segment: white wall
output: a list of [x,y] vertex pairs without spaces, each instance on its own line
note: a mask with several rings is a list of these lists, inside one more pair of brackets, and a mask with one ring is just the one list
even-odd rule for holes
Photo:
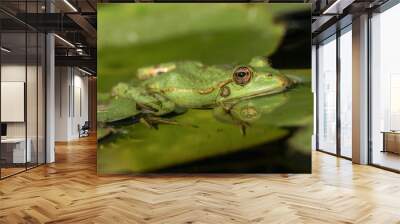
[[24,122],[25,120],[24,116],[25,108],[25,82],[9,82],[1,81],[1,108],[5,108],[1,110],[1,122]]
[[[74,110],[75,108],[75,114],[73,126],[77,127],[78,124],[83,125],[85,121],[88,121],[88,80],[87,76],[81,76],[82,73],[78,73],[81,75],[75,75],[74,79],[75,93],[74,91],[75,97],[75,105]],[[73,131],[74,131],[74,135],[78,135],[77,128],[74,128]],[[79,104],[78,100],[79,102],[80,100],[80,106]],[[81,109],[81,111],[78,110]]]
[[[39,159],[38,163],[44,163],[44,152],[45,148],[44,135],[45,133],[44,128],[45,124],[44,115],[44,94],[45,90],[43,88],[44,84],[43,80],[44,76],[40,67],[29,65],[13,63],[14,64],[3,64],[1,67],[1,82],[22,82],[26,85],[26,101],[20,102],[24,105],[18,108],[6,107],[1,108],[2,112],[17,113],[9,110],[16,110],[24,116],[25,112],[26,112],[26,121],[24,117],[22,121],[14,122],[5,122],[7,125],[7,137],[12,138],[24,138],[26,135],[29,140],[32,158],[31,162],[36,162],[37,157]],[[24,95],[25,89],[20,89],[20,94]],[[7,97],[7,95],[2,95],[2,98]],[[4,94],[4,89],[2,89],[2,94]]]
[[[13,64],[10,64],[6,65],[2,65],[1,68],[1,81],[12,81],[25,82],[26,69],[25,64],[23,65]],[[25,122],[7,122],[7,136],[10,137],[25,137]],[[0,109],[4,110],[7,108],[2,108]]]
[[55,70],[55,128],[55,141],[67,141],[68,139],[69,127],[68,123],[69,111],[69,105],[68,101],[69,101],[68,89],[70,84],[70,80],[69,71],[67,67],[56,67]]
[[[18,81],[25,82],[25,65],[11,64],[7,65],[2,65],[1,68],[1,80],[4,81]],[[23,122],[11,122],[7,123],[7,137],[25,137],[25,123]],[[1,108],[3,110],[7,108]]]
[[79,138],[78,125],[83,125],[85,121],[88,121],[88,78],[81,72],[78,69],[70,67],[56,67],[56,76],[55,109],[55,122],[56,128],[55,141],[69,141]]

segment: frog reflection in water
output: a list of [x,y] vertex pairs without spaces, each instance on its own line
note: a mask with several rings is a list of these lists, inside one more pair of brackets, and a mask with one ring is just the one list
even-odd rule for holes
[[[203,109],[210,108],[214,109],[214,115],[220,120],[225,120],[229,119],[240,125],[243,132],[248,119],[257,117],[258,112],[256,107],[242,107],[238,116],[231,112],[232,108],[240,102],[257,97],[271,95],[285,91],[296,82],[274,69],[261,57],[257,57],[252,59],[248,65],[241,65],[236,67],[220,66],[206,66],[198,62],[167,63],[156,66],[139,69],[138,74],[138,78],[144,80],[135,87],[126,83],[121,83],[115,86],[112,91],[113,99],[124,98],[131,99],[136,103],[136,107],[141,117],[141,121],[147,125],[152,127],[158,123],[175,123],[173,121],[159,116],[175,112],[176,113],[183,113],[186,109],[193,108]],[[270,109],[279,105],[286,100],[280,98],[269,105],[264,105],[264,110],[267,106]]]

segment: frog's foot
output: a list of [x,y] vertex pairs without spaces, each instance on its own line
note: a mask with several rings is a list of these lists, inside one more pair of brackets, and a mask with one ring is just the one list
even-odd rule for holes
[[239,119],[234,116],[233,115],[231,111],[231,109],[224,109],[226,114],[228,115],[233,122],[233,123],[237,124],[240,128],[240,131],[243,137],[244,136],[246,135],[246,131],[247,127],[251,126],[249,124],[249,123]]
[[216,108],[214,110],[214,115],[215,117],[223,122],[227,122],[234,125],[238,125],[240,129],[241,134],[244,136],[246,135],[246,130],[249,126],[250,128],[250,123],[246,121],[235,116],[234,115],[232,112],[232,106],[228,107],[224,107]]
[[148,114],[141,116],[139,119],[139,121],[149,128],[159,129],[158,128],[158,124],[162,124],[179,125],[177,124],[179,123],[174,120],[166,118],[157,117]]

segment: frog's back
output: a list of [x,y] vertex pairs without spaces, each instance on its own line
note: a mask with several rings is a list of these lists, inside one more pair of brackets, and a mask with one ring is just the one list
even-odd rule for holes
[[209,88],[218,84],[222,80],[227,78],[226,72],[220,68],[213,66],[205,66],[199,62],[192,61],[182,62],[177,63],[175,69],[146,81],[142,84],[152,87],[155,89],[198,89]]
[[183,106],[194,107],[203,107],[212,103],[218,93],[219,85],[228,78],[227,71],[219,67],[213,66],[206,66],[198,62],[181,62],[176,64],[176,68],[171,71],[155,77],[143,83],[150,91],[161,93],[178,104]]

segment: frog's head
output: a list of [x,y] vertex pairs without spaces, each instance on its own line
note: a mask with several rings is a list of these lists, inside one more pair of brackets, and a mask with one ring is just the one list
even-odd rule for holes
[[286,76],[281,74],[277,71],[271,68],[267,63],[263,64],[258,63],[256,66],[246,65],[236,67],[232,72],[232,80],[228,83],[222,86],[218,95],[217,102],[226,102],[247,99],[259,96],[269,95],[280,92],[284,91],[290,87],[294,83]]

